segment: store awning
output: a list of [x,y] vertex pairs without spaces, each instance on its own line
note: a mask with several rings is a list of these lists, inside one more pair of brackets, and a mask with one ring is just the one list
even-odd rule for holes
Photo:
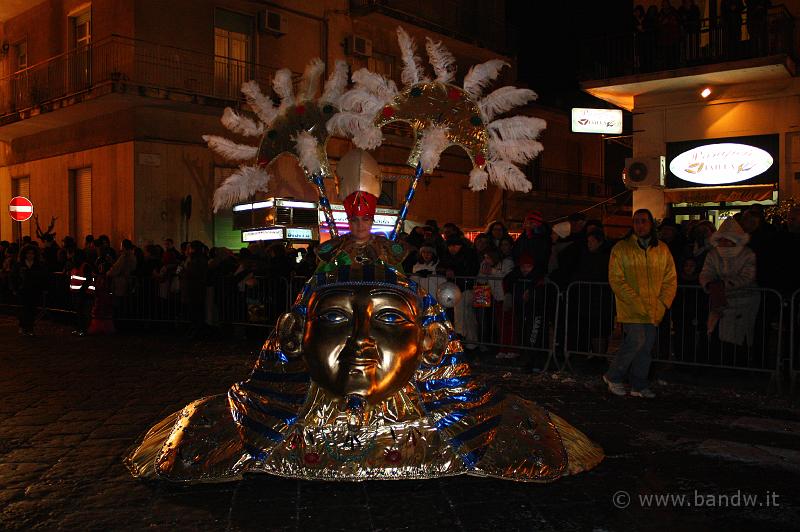
[[764,185],[752,185],[713,187],[669,189],[664,190],[666,203],[705,203],[722,202],[745,201],[760,201],[772,199],[773,192],[775,187],[772,183]]

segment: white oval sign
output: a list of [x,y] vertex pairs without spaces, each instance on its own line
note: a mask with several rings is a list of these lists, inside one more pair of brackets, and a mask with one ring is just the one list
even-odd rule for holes
[[669,167],[671,173],[680,179],[690,182],[705,185],[721,185],[742,182],[758,176],[771,167],[774,161],[771,155],[763,149],[743,144],[731,143],[721,143],[697,147],[682,153],[677,156],[670,162]]

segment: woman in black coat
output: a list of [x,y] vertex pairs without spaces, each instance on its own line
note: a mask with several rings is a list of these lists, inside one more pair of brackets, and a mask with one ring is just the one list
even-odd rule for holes
[[21,334],[28,336],[34,336],[34,325],[36,313],[36,308],[41,302],[42,296],[47,278],[47,271],[40,258],[39,249],[35,246],[29,245],[22,248],[20,259],[16,264],[12,277],[12,290],[21,306],[19,313],[19,330]]

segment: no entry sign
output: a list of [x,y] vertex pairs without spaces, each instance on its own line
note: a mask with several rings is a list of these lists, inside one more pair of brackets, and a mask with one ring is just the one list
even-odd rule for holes
[[27,221],[33,214],[33,204],[29,199],[21,196],[13,197],[9,204],[9,212],[12,219],[19,222]]

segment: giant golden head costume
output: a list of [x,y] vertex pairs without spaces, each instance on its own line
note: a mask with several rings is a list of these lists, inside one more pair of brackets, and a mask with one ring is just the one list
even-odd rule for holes
[[443,311],[434,298],[392,267],[380,262],[342,266],[315,274],[305,285],[291,311],[283,316],[265,346],[249,379],[231,387],[228,394],[200,399],[156,425],[126,461],[135,476],[187,482],[232,480],[247,472],[260,472],[297,478],[341,480],[424,478],[464,474],[543,482],[594,467],[603,457],[601,449],[565,421],[530,402],[487,386],[462,358],[462,350]]

